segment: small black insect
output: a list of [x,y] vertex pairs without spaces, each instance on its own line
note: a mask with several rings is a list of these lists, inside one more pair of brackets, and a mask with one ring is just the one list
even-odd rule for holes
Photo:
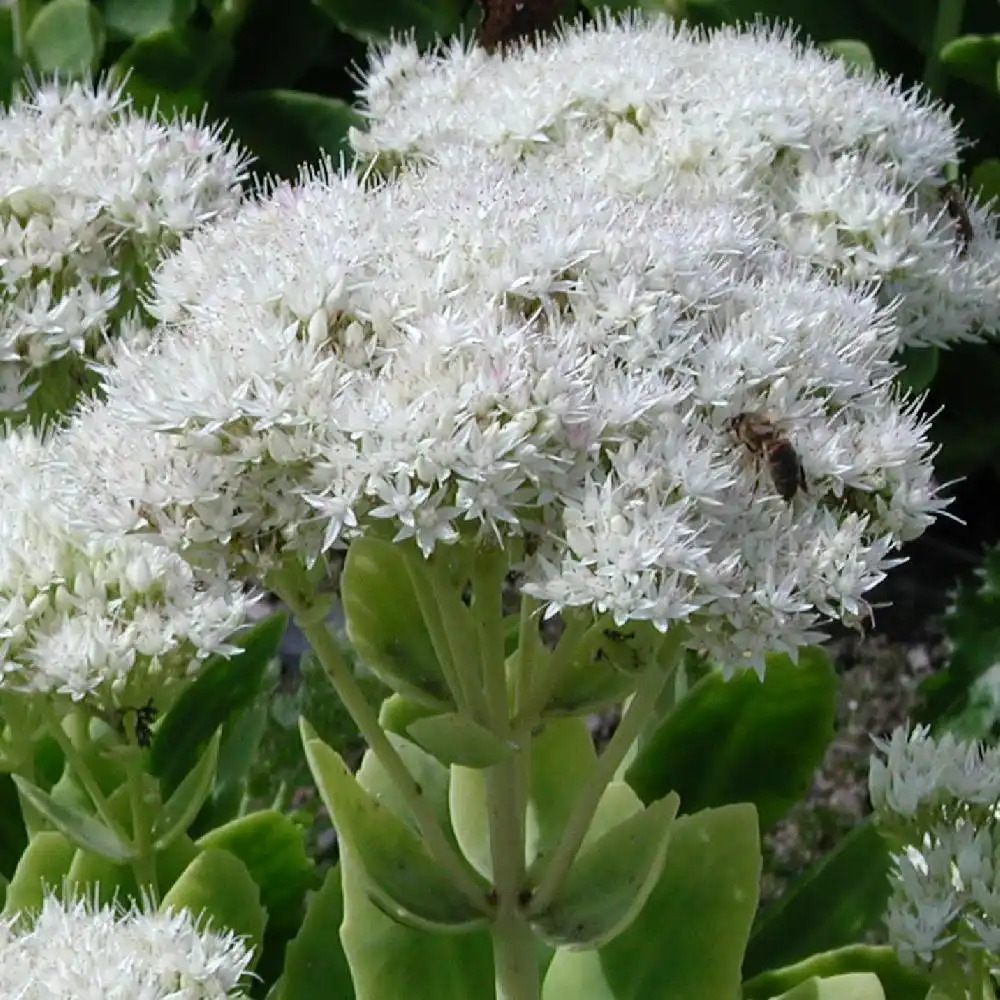
[[965,256],[971,243],[976,235],[970,219],[964,198],[957,184],[952,181],[946,181],[942,189],[946,207],[949,214],[955,223],[958,236],[958,244],[960,256]]
[[635,632],[627,632],[613,628],[609,628],[604,630],[605,637],[612,641],[625,641],[635,637]]

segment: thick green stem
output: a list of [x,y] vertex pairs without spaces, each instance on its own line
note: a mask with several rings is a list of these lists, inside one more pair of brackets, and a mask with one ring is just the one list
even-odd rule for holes
[[950,42],[960,34],[964,15],[965,0],[939,0],[935,26],[925,64],[923,79],[925,86],[939,98],[943,98],[945,89],[945,74],[941,59],[941,51]]
[[468,709],[470,694],[466,680],[459,672],[441,609],[434,597],[432,584],[428,578],[429,570],[423,555],[414,547],[412,551],[403,548],[407,569],[421,613],[433,646],[435,654],[447,684],[460,709]]
[[526,798],[519,758],[514,757],[493,767],[487,775],[487,802],[494,887],[497,911],[491,929],[494,955],[496,1000],[538,1000],[540,993],[540,980],[535,937],[520,904],[525,882],[525,843],[524,820]]
[[312,606],[293,585],[281,589],[283,581],[275,577],[271,586],[291,609],[317,658],[324,668],[338,696],[357,726],[370,751],[374,753],[413,814],[428,850],[441,867],[448,873],[454,885],[479,907],[484,905],[483,893],[472,876],[464,859],[459,856],[443,832],[434,810],[380,725],[376,713],[369,704],[325,623],[324,608]]
[[[540,978],[535,937],[521,906],[526,876],[525,839],[525,819],[527,795],[526,746],[518,753],[489,769],[486,775],[486,798],[496,911],[491,929],[494,957],[496,1000],[539,1000]],[[506,569],[506,554],[500,549],[478,550],[473,567],[473,608],[480,649],[480,663],[488,705],[487,709],[490,728],[501,739],[510,740],[512,736],[510,696],[504,647],[502,587]]]
[[142,766],[142,757],[133,725],[126,728],[130,747],[126,759],[126,767],[132,826],[134,853],[131,865],[140,893],[147,893],[154,906],[159,903],[159,892],[152,838],[152,818],[144,793],[145,773]]
[[565,828],[534,892],[528,910],[530,914],[541,912],[548,906],[574,861],[592,821],[601,798],[633,744],[655,712],[658,697],[681,653],[679,628],[676,635],[666,637],[670,644],[671,662],[664,663],[662,655],[646,668],[613,736],[604,750],[576,800]]

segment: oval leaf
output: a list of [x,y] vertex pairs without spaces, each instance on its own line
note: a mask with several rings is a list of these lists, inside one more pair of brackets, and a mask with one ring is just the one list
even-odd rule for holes
[[194,11],[196,4],[195,0],[144,0],[138,4],[135,0],[104,0],[104,19],[107,30],[129,39],[135,39],[149,36],[168,29],[182,26]]
[[407,732],[417,744],[445,765],[457,764],[464,767],[481,769],[494,765],[510,756],[514,749],[485,728],[459,713],[445,713],[416,720],[407,726]]
[[438,662],[405,562],[405,556],[391,543],[375,538],[361,538],[352,543],[347,555],[341,579],[341,591],[347,634],[360,659],[389,687],[419,704],[444,709],[453,708],[451,696]]
[[120,840],[118,836],[98,819],[75,808],[58,802],[47,793],[22,777],[14,774],[13,778],[21,795],[57,829],[80,847],[116,862],[129,861],[134,855],[132,848]]
[[791,990],[774,999],[776,1000],[886,1000],[885,994],[877,976],[870,973],[849,973],[829,978],[822,979],[815,977],[803,982]]
[[553,945],[598,947],[618,935],[628,926],[645,903],[657,881],[663,868],[673,821],[680,803],[676,794],[671,794],[604,833],[589,847],[582,850],[553,899],[541,912],[532,915],[532,925],[544,940]]
[[[488,934],[481,930],[459,935],[428,932],[403,925],[381,911],[371,900],[368,881],[354,852],[349,845],[344,845],[341,858],[345,918],[341,927],[341,938],[350,966],[357,996],[369,1000],[469,1000],[494,996],[494,975],[491,940]],[[327,994],[328,1000],[345,1000],[354,994],[338,995]],[[298,1000],[297,994],[287,1000]]]
[[483,906],[479,910],[457,889],[425,848],[421,839],[413,829],[360,787],[338,754],[320,740],[311,737],[303,725],[303,741],[309,765],[324,802],[335,822],[339,835],[355,850],[379,902],[400,919],[408,919],[421,926],[452,930],[467,929],[482,925],[486,919],[488,886],[483,882]]
[[100,12],[85,0],[54,0],[41,8],[31,22],[26,35],[27,48],[34,68],[42,74],[58,74],[62,76],[82,76],[96,70],[100,63],[104,45],[104,29]]
[[839,39],[824,43],[821,47],[842,60],[850,66],[865,73],[874,74],[876,70],[875,60],[868,46],[862,41],[855,39]]
[[306,853],[301,830],[290,817],[275,810],[261,810],[241,817],[211,831],[196,841],[198,849],[216,848],[225,850],[241,860],[260,889],[262,902],[269,914],[268,933],[276,926],[295,930],[301,922],[305,895],[319,883],[316,869]]
[[774,825],[805,792],[833,734],[837,680],[828,657],[818,649],[802,650],[797,667],[785,656],[768,656],[764,682],[749,670],[726,682],[715,672],[696,684],[643,746],[626,773],[626,779],[646,803],[674,790],[679,793],[686,813],[727,803],[746,802],[756,804],[764,831]]
[[215,929],[227,929],[247,938],[255,953],[259,955],[267,913],[261,904],[259,889],[243,862],[226,850],[210,848],[199,853],[165,895],[160,906],[161,911],[186,909]]
[[946,44],[940,51],[940,61],[951,73],[979,86],[995,95],[997,84],[997,66],[1000,59],[1000,34],[986,35],[969,34],[954,39]]
[[8,918],[18,913],[36,913],[41,909],[46,889],[61,892],[63,883],[78,850],[76,844],[63,834],[56,831],[41,831],[33,836],[17,865],[10,883],[7,888],[3,911],[3,917]]
[[757,815],[752,806],[740,804],[675,819],[662,873],[645,905],[626,930],[598,950],[579,951],[563,948],[557,949],[544,979],[542,1000],[648,1000],[652,998],[739,997],[741,961],[757,901],[761,864]]
[[866,972],[876,975],[888,1000],[925,1000],[931,983],[918,972],[901,964],[894,950],[888,946],[853,945],[844,948],[812,956],[794,965],[760,974],[743,985],[743,1000],[766,1000],[784,993],[812,977],[838,977],[849,973]]

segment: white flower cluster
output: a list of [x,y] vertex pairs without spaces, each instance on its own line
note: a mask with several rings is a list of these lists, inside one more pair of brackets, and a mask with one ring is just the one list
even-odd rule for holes
[[174,249],[183,235],[239,205],[247,161],[245,154],[222,137],[217,129],[192,121],[154,121],[132,111],[122,91],[111,86],[49,83],[15,99],[0,118],[0,415],[22,410],[36,387],[40,369],[68,355],[94,355],[109,336],[141,327],[141,306],[150,271],[165,251]]
[[1000,969],[1000,749],[960,740],[949,734],[934,740],[926,726],[896,729],[889,740],[875,740],[880,755],[871,759],[870,790],[877,823],[894,847],[892,889],[887,918],[890,940],[907,962],[934,970],[970,969],[975,954],[984,955],[987,968]]
[[24,427],[0,438],[0,495],[4,496],[0,528],[0,688],[25,692],[51,692],[105,713],[146,704],[151,699],[161,711],[210,654],[233,652],[226,640],[244,621],[247,602],[238,586],[223,579],[206,587],[180,556],[140,536],[98,536],[73,530],[62,511],[52,501],[51,444]]
[[[376,189],[332,172],[302,180],[197,234],[163,265],[155,284],[163,327],[152,352],[123,345],[105,374],[106,399],[83,412],[60,440],[67,504],[82,523],[124,529],[149,527],[187,555],[200,550],[258,579],[290,550],[309,560],[383,524],[396,539],[414,538],[424,552],[478,533],[505,542],[531,535],[541,540],[522,568],[526,589],[553,610],[586,605],[624,620],[689,621],[693,643],[729,666],[762,668],[765,653],[809,644],[823,615],[855,622],[868,613],[862,594],[882,578],[897,540],[919,535],[937,510],[923,419],[892,388],[897,331],[873,297],[832,283],[761,240],[740,201],[705,196],[698,183],[639,195],[610,190],[571,157],[509,163],[470,153],[447,166],[412,169]],[[769,414],[802,467],[807,486],[788,502],[778,495],[771,463],[738,440],[729,422],[741,413]]]
[[742,193],[754,209],[759,234],[818,271],[857,285],[876,284],[884,305],[899,299],[896,317],[903,346],[941,344],[995,333],[1000,327],[1000,257],[995,223],[982,206],[970,202],[966,209],[975,238],[964,247],[962,208],[945,195],[946,170],[957,162],[960,141],[945,109],[889,80],[859,74],[839,60],[799,44],[785,30],[758,26],[749,30],[724,28],[706,35],[674,24],[627,17],[564,30],[561,39],[501,56],[459,43],[421,56],[413,42],[397,41],[378,54],[360,93],[368,128],[351,134],[359,154],[389,164],[418,160],[448,161],[458,145],[513,160],[533,158],[555,173],[566,156],[578,160],[598,185],[628,193],[652,193],[695,182],[708,192]]
[[87,996],[104,1000],[217,1000],[249,997],[244,987],[253,952],[231,932],[219,932],[201,927],[188,911],[153,913],[99,905],[83,898],[65,903],[48,894],[36,919],[25,928],[20,915],[0,923],[0,996],[20,1000],[81,1000]]

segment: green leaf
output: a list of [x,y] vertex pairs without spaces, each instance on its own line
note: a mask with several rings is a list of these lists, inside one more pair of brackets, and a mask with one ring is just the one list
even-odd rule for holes
[[8,879],[12,877],[21,856],[28,842],[17,789],[10,774],[0,774],[0,874]]
[[898,359],[904,367],[897,377],[901,385],[916,394],[923,392],[933,380],[938,368],[940,353],[938,346],[933,346],[918,348],[910,347],[905,349],[899,354]]
[[367,537],[353,541],[347,555],[341,579],[341,596],[346,622],[347,634],[360,659],[388,686],[416,703],[445,710],[453,707],[451,696],[436,656],[406,564],[406,558],[396,545],[379,539]]
[[262,810],[248,814],[209,832],[195,842],[199,849],[223,849],[241,860],[261,890],[261,899],[272,923],[297,927],[301,920],[306,892],[317,885],[318,878],[315,867],[306,852],[302,832],[291,818],[275,810]]
[[223,88],[231,70],[233,54],[229,41],[222,35],[187,27],[162,32],[138,40],[125,51],[115,64],[115,72],[124,82],[125,90],[140,111],[150,112],[155,108],[165,115],[185,113],[195,116],[201,115],[207,101]]
[[439,714],[439,709],[418,704],[398,694],[393,694],[384,699],[380,707],[379,718],[380,725],[387,731],[406,738],[408,727],[416,720],[430,717]]
[[876,975],[882,986],[887,1000],[924,1000],[930,987],[929,980],[914,970],[902,965],[893,949],[887,946],[851,945],[840,949],[811,956],[800,963],[760,974],[743,985],[743,1000],[766,1000],[788,991],[811,977],[832,977],[854,972],[868,972]]
[[196,765],[209,741],[232,714],[253,703],[259,693],[268,663],[276,654],[287,624],[287,615],[276,613],[235,638],[233,643],[244,651],[230,658],[213,657],[205,664],[192,684],[185,690],[159,725],[151,748],[150,765],[152,772],[159,777],[166,793],[172,792]]
[[152,835],[154,842],[153,849],[157,852],[164,850],[178,837],[187,831],[209,794],[216,771],[221,733],[218,729],[197,764],[185,777],[161,809],[154,824]]
[[974,739],[990,738],[994,724],[1000,717],[1000,677],[996,667],[1000,659],[1000,546],[987,551],[983,566],[977,570],[977,581],[960,583],[954,603],[945,618],[945,626],[951,646],[951,654],[947,669],[936,674],[921,686],[923,702],[919,715],[922,721],[934,724],[936,729],[948,729],[963,738]]
[[379,903],[399,919],[427,928],[458,930],[470,929],[485,923],[487,885],[483,883],[483,909],[476,908],[452,883],[447,874],[430,855],[413,829],[360,786],[336,752],[310,734],[308,726],[303,723],[302,736],[308,762],[324,802],[333,818],[339,834],[356,852]]
[[43,75],[58,74],[63,77],[83,76],[95,71],[100,64],[104,46],[104,25],[99,11],[86,0],[53,0],[42,8],[32,20],[26,34],[27,49],[34,69]]
[[866,820],[849,833],[834,850],[803,875],[782,898],[761,916],[751,938],[744,962],[744,974],[749,977],[801,960],[807,956],[852,944],[881,920],[889,893],[889,855],[887,846],[870,821]]
[[833,734],[837,679],[827,656],[818,649],[802,650],[797,667],[787,656],[769,656],[763,683],[750,670],[727,682],[717,673],[710,674],[692,688],[645,743],[626,773],[626,780],[646,803],[676,790],[686,813],[730,802],[753,802],[759,811],[762,830],[772,827],[805,792]]
[[420,746],[445,765],[455,764],[471,768],[487,768],[509,757],[514,748],[501,740],[484,727],[458,713],[444,713],[415,720],[407,728],[407,733]]
[[[483,931],[458,935],[428,932],[405,926],[383,912],[371,901],[367,879],[353,849],[344,843],[341,856],[344,903],[344,919],[340,934],[359,1000],[474,1000],[494,996],[494,974],[491,940]],[[286,1000],[299,1000],[290,994]]]
[[349,1000],[355,996],[350,970],[338,932],[344,918],[341,870],[338,864],[329,870],[320,889],[311,896],[301,927],[295,937],[288,943],[280,987],[274,1000]]
[[128,0],[104,0],[104,21],[109,32],[130,39],[142,38],[183,25],[194,12],[196,5],[196,0]]
[[836,56],[852,67],[866,74],[874,74],[877,68],[874,58],[867,44],[857,39],[838,39],[821,44],[821,48]]
[[247,944],[259,953],[267,915],[261,903],[259,889],[243,862],[226,850],[210,848],[200,852],[165,895],[160,906],[160,911],[185,909],[211,924],[214,929],[224,928],[248,939]]
[[589,714],[619,703],[635,690],[635,670],[626,671],[620,668],[622,656],[630,652],[627,643],[616,643],[604,636],[592,636],[593,641],[580,641],[568,668],[560,673],[543,712],[549,716],[576,716]]
[[341,31],[369,42],[385,40],[394,32],[415,31],[418,41],[429,42],[436,36],[446,37],[456,32],[462,21],[462,3],[458,0],[380,0],[376,3],[369,0],[315,0],[317,5]]
[[115,862],[85,850],[78,849],[66,876],[66,885],[76,891],[89,895],[95,896],[101,905],[119,904],[126,900],[139,898],[138,886],[131,866]]
[[117,835],[99,820],[73,807],[64,805],[20,775],[14,775],[13,779],[21,795],[59,831],[73,841],[76,845],[117,862],[129,861],[134,855],[132,848],[121,841]]
[[22,78],[23,70],[22,64],[15,51],[14,30],[11,7],[6,5],[0,9],[0,101],[5,107],[9,104],[12,96],[14,84]]
[[760,859],[758,821],[753,806],[740,804],[675,819],[663,871],[645,906],[628,928],[601,949],[582,951],[559,948],[554,955],[543,982],[542,1000],[630,1000],[733,997],[739,996],[741,962],[757,899]]
[[679,803],[678,796],[671,794],[608,830],[591,845],[582,850],[552,900],[542,911],[532,915],[532,925],[549,944],[597,947],[613,939],[631,923],[647,900],[663,870],[672,825]]
[[316,887],[320,879],[315,866],[306,853],[303,832],[290,817],[274,810],[264,810],[248,814],[210,831],[197,841],[198,848],[222,848],[241,860],[260,889],[261,902],[268,914],[264,943],[256,967],[257,973],[267,981],[276,978],[284,963],[285,951],[290,940],[298,933],[305,909],[305,902],[308,891]]
[[970,176],[970,185],[979,201],[986,203],[1000,199],[1000,159],[990,158],[984,160],[977,165]]
[[997,67],[1000,60],[1000,34],[984,35],[969,34],[953,39],[941,49],[940,58],[943,65],[953,74],[988,91],[995,96],[997,88]]
[[350,127],[364,127],[364,119],[345,102],[336,98],[291,90],[262,90],[228,97],[218,103],[218,113],[227,119],[236,138],[255,153],[262,171],[293,178],[302,164],[317,162],[325,152],[337,162],[343,153],[349,161],[352,155],[347,136]]
[[231,716],[223,727],[215,781],[208,801],[199,814],[195,828],[199,833],[222,825],[237,817],[247,793],[250,773],[258,760],[261,744],[268,727],[270,700],[262,694],[251,706]]
[[15,869],[14,874],[7,888],[4,902],[3,917],[9,918],[18,913],[33,913],[39,911],[43,902],[46,888],[59,893],[77,851],[77,845],[59,831],[43,831],[33,836]]
[[814,977],[801,983],[774,1000],[885,1000],[885,995],[877,976],[870,973],[850,973],[826,979]]

